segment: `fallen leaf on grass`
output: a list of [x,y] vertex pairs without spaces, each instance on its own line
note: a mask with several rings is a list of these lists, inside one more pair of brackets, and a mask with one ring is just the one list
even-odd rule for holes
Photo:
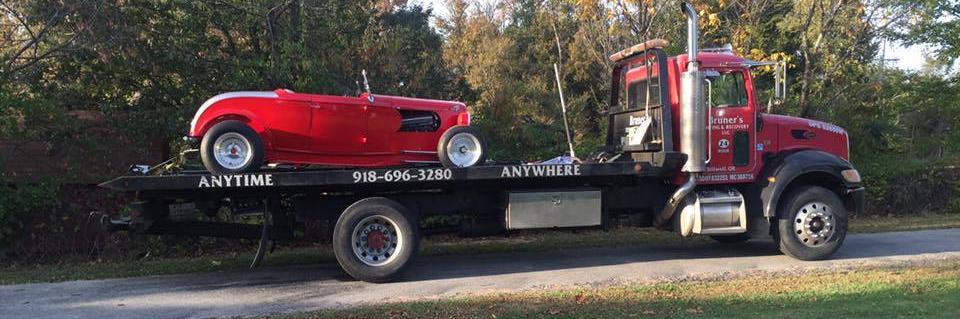
[[703,312],[704,311],[700,308],[698,307],[696,308],[690,308],[686,309],[686,312],[690,314],[702,314]]
[[406,311],[402,310],[392,310],[389,312],[390,318],[394,318],[393,319],[406,317],[407,315]]

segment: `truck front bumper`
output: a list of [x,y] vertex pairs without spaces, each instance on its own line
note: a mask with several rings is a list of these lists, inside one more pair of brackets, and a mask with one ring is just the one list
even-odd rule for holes
[[845,198],[846,204],[851,214],[856,215],[862,214],[865,209],[866,200],[865,197],[865,188],[861,186],[860,187],[850,188],[847,189]]

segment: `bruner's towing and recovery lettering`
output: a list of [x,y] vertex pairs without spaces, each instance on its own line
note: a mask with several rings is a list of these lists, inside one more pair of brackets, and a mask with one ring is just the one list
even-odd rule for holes
[[570,176],[581,176],[580,165],[517,165],[515,166],[505,166],[502,171],[501,176],[506,178],[527,177],[547,177]]
[[274,186],[274,182],[272,178],[272,174],[248,174],[246,175],[223,175],[201,176],[199,183],[198,188],[212,188],[235,187],[249,187],[270,186]]

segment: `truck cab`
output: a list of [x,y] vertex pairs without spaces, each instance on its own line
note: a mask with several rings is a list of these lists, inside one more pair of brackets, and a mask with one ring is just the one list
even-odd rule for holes
[[[699,184],[753,183],[767,159],[781,152],[807,150],[820,150],[849,162],[849,143],[846,131],[835,125],[810,119],[763,113],[759,95],[754,85],[754,70],[767,64],[748,60],[737,56],[731,50],[714,50],[698,54],[704,76],[705,104],[709,109],[706,133],[707,162]],[[681,127],[680,98],[680,76],[689,60],[686,54],[668,58],[663,55],[662,48],[654,48],[645,56],[638,56],[623,64],[620,94],[611,110],[613,123],[608,140],[609,145],[624,151],[640,153],[664,150],[663,136],[672,139],[666,145],[666,150],[680,144],[679,132],[672,129]],[[654,119],[653,129],[665,127],[672,131],[667,134],[657,131],[640,140],[630,137],[631,121],[637,124],[638,118],[645,117],[648,111]],[[668,114],[674,114],[667,126],[662,125],[661,106],[665,100],[670,107]],[[661,77],[661,71],[668,76]]]
[[688,20],[686,55],[667,56],[664,50],[669,44],[666,40],[651,40],[610,55],[613,68],[607,139],[607,149],[635,161],[648,160],[664,152],[678,152],[686,155],[686,164],[669,180],[675,187],[673,194],[654,220],[656,226],[677,231],[682,235],[703,234],[722,240],[773,236],[785,253],[803,259],[819,259],[832,254],[842,241],[848,215],[862,210],[864,201],[862,182],[856,169],[850,164],[849,141],[846,131],[836,125],[809,119],[764,113],[754,78],[773,75],[774,91],[766,105],[782,102],[786,91],[786,63],[752,61],[738,56],[730,48],[698,50],[696,11],[687,3],[681,7]]

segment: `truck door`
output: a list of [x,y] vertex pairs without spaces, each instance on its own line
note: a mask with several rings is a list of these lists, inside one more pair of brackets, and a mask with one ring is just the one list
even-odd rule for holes
[[754,178],[753,174],[756,161],[755,112],[757,111],[750,73],[743,69],[719,69],[705,71],[707,82],[707,102],[710,108],[710,121],[708,137],[709,160],[707,170],[702,180],[706,183],[750,182]]

